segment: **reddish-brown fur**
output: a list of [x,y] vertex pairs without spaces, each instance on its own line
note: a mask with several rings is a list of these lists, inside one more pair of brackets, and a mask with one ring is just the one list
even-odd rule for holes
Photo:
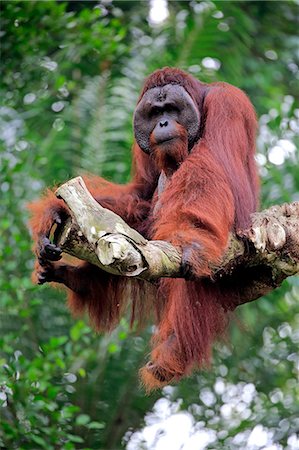
[[[186,152],[186,131],[181,129],[179,142],[172,151],[172,162],[157,147],[151,155],[144,154],[135,142],[133,150],[133,181],[125,186],[119,186],[98,178],[85,178],[86,183],[92,194],[102,205],[116,212],[130,225],[149,238],[168,240],[182,249],[193,271],[192,280],[178,279],[162,279],[157,288],[158,294],[152,296],[147,283],[110,275],[87,263],[67,272],[73,289],[68,292],[70,308],[77,314],[87,309],[92,323],[100,331],[109,331],[117,324],[128,301],[133,300],[133,319],[141,319],[145,314],[145,296],[150,304],[156,303],[157,315],[157,330],[153,338],[153,349],[150,363],[142,369],[141,374],[147,389],[155,388],[190,373],[193,368],[209,361],[212,342],[224,331],[227,321],[227,313],[237,302],[237,293],[220,291],[220,287],[209,279],[211,265],[219,261],[226,247],[230,230],[248,226],[250,213],[257,208],[258,180],[254,161],[256,122],[254,109],[245,94],[238,89],[225,83],[204,84],[179,69],[165,68],[152,73],[146,81],[139,100],[148,89],[171,83],[183,86],[198,107],[201,118],[201,136],[190,152]],[[49,190],[45,197],[31,206],[32,213],[31,226],[35,242],[53,226],[53,213],[66,211],[65,205]],[[157,194],[157,182],[162,169],[169,178],[163,192]],[[173,161],[178,163],[176,168],[170,167]]]

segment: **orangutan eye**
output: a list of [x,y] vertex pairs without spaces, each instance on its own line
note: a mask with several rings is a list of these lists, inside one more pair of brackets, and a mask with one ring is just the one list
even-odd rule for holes
[[151,118],[156,117],[161,114],[164,110],[165,109],[161,106],[153,106],[150,111],[149,113],[149,117]]

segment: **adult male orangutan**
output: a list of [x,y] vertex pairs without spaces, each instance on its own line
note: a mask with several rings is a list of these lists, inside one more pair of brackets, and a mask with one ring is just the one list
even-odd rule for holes
[[50,230],[55,222],[59,226],[69,216],[68,207],[49,190],[42,199],[29,206],[32,212],[31,224],[37,259],[34,277],[39,284],[52,281],[64,284],[68,289],[69,307],[76,314],[88,311],[91,322],[98,331],[109,331],[116,326],[128,301],[132,299],[132,321],[145,315],[146,302],[156,306],[157,327],[152,341],[153,347],[150,361],[140,372],[147,389],[158,387],[179,379],[209,361],[212,342],[224,331],[227,321],[227,311],[237,304],[236,293],[221,290],[218,284],[209,278],[211,265],[218,263],[225,250],[230,231],[248,226],[250,213],[256,210],[258,198],[258,179],[254,156],[255,150],[256,118],[254,110],[247,96],[237,88],[222,82],[205,84],[179,69],[166,67],[151,74],[145,81],[134,115],[133,178],[128,185],[117,185],[96,177],[86,177],[85,181],[94,198],[103,206],[115,212],[147,238],[168,241],[182,250],[182,268],[185,278],[176,279],[164,278],[157,283],[154,299],[149,296],[148,282],[111,275],[86,262],[73,266],[61,262],[61,250],[49,241]]

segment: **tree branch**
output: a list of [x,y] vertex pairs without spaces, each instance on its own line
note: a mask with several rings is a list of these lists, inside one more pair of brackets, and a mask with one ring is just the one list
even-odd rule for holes
[[[91,263],[112,274],[145,279],[151,281],[164,277],[183,277],[181,266],[181,250],[165,241],[148,241],[135,230],[131,228],[116,214],[98,204],[88,191],[82,178],[78,177],[69,181],[57,189],[56,195],[65,201],[71,212],[71,217],[60,232],[57,242],[63,251]],[[212,268],[211,278],[221,284],[223,290],[233,286],[239,297],[238,304],[254,300],[280,285],[284,279],[299,272],[299,202],[272,207],[251,215],[251,226],[246,230],[242,230],[230,236],[227,250],[220,264]]]

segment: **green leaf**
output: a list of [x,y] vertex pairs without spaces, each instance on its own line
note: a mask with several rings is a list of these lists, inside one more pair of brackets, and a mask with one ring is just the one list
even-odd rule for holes
[[66,435],[71,442],[80,443],[84,443],[84,441],[82,437],[70,434],[68,434]]
[[32,434],[31,436],[31,440],[40,446],[44,448],[47,448],[47,444],[45,440],[39,436]]
[[119,346],[115,343],[110,343],[108,347],[108,352],[112,354],[116,353],[119,349]]
[[90,421],[90,416],[86,414],[80,414],[80,415],[76,417],[76,424],[82,426],[88,424]]
[[88,426],[89,429],[103,429],[105,428],[105,424],[103,423],[98,422],[94,421],[93,421],[89,423]]

